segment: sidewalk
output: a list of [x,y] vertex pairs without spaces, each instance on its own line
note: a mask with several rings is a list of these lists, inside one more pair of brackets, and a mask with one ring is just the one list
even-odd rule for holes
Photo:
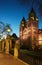
[[29,65],[24,62],[20,60],[15,58],[11,55],[9,53],[9,55],[2,53],[0,53],[0,65]]

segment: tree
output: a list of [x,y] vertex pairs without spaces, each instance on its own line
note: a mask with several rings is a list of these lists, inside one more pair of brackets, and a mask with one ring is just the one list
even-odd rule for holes
[[15,33],[13,33],[11,37],[12,43],[12,48],[14,48],[15,43],[17,39],[19,39]]

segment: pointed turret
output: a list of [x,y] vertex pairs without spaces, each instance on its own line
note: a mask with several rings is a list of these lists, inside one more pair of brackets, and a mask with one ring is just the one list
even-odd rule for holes
[[35,20],[36,16],[36,14],[33,8],[32,9],[29,15],[29,19]]
[[21,26],[24,27],[26,26],[26,21],[24,17],[23,18],[21,22]]

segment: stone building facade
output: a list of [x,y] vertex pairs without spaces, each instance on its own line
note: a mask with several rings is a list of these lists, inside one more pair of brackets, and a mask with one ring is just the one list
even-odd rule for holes
[[[25,45],[23,46],[28,46],[30,44],[30,40],[31,42],[32,47],[33,45],[38,46],[39,45],[39,41],[40,37],[39,39],[40,35],[42,35],[42,32],[39,31],[42,31],[41,29],[38,29],[38,17],[37,17],[35,12],[33,8],[32,9],[29,15],[29,17],[26,21],[24,17],[23,18],[20,25],[20,40],[21,44]],[[23,44],[23,42],[24,42],[24,43]]]

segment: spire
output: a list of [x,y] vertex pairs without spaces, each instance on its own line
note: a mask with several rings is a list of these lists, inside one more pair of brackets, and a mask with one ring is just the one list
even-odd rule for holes
[[31,12],[31,13],[35,13],[34,9],[32,7]]
[[24,17],[22,19],[21,26],[25,27],[24,26],[26,25],[26,21]]
[[36,18],[36,14],[33,8],[32,7],[31,13],[30,11],[29,18],[30,18],[34,20]]
[[25,21],[25,18],[23,16],[22,21]]

